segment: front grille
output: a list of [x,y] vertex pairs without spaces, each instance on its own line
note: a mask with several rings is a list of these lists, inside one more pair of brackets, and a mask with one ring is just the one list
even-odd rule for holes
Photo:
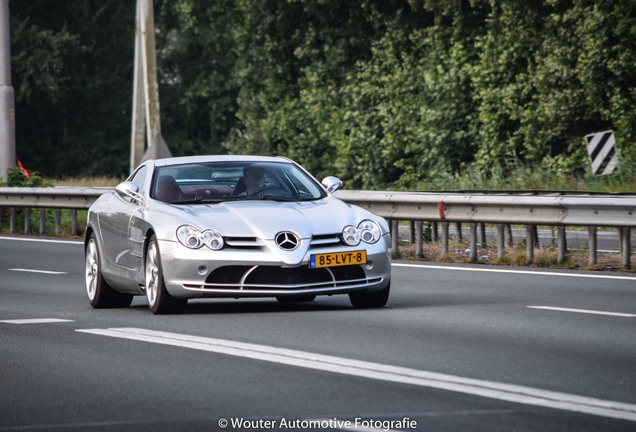
[[[253,249],[263,248],[265,245],[264,241],[256,237],[225,237],[224,240],[226,247],[230,248]],[[334,234],[314,235],[310,241],[310,246],[312,249],[329,247],[340,245],[342,245],[341,237],[339,233]]]
[[288,268],[284,268],[268,266],[259,266],[246,277],[244,283],[247,285],[265,285],[269,284],[293,286],[318,283],[333,282],[333,279],[328,271],[324,269],[310,269],[306,267]]
[[239,284],[242,278],[253,266],[225,266],[219,268],[214,271],[208,276],[206,280],[206,284]]
[[311,248],[327,247],[335,245],[339,245],[342,244],[341,237],[339,233],[334,234],[314,235],[311,240]]
[[336,288],[365,285],[379,282],[381,278],[367,279],[361,266],[357,265],[328,268],[312,269],[308,267],[284,268],[277,266],[224,266],[213,271],[207,278],[204,285],[190,286],[186,284],[186,288],[203,290],[220,291],[240,291],[248,290],[252,292],[278,290],[304,290]]
[[256,249],[260,248],[264,245],[262,241],[255,237],[225,237],[224,240],[226,247],[233,248],[252,249]]

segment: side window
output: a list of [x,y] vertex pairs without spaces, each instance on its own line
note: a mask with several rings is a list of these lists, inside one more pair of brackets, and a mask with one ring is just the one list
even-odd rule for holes
[[133,176],[130,181],[131,181],[136,184],[139,188],[139,193],[143,194],[145,187],[145,183],[147,172],[148,170],[146,166],[142,166]]

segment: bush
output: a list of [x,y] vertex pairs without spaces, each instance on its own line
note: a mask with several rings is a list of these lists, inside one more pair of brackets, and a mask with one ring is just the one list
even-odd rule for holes
[[11,187],[52,187],[53,184],[41,177],[40,173],[36,172],[31,173],[28,177],[18,168],[16,168],[8,171],[8,179],[7,183],[0,183],[0,186]]

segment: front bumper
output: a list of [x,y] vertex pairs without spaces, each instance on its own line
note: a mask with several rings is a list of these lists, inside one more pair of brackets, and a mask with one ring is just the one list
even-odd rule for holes
[[205,249],[190,250],[175,242],[159,240],[164,280],[167,290],[172,296],[180,298],[249,297],[276,297],[306,295],[325,295],[380,291],[389,284],[391,275],[390,242],[389,236],[384,236],[378,243],[364,246],[367,252],[367,264],[314,269],[309,269],[310,255],[316,253],[350,251],[351,247],[339,246],[319,251],[309,250],[299,265],[292,266],[286,265],[274,254],[264,248],[213,251]]

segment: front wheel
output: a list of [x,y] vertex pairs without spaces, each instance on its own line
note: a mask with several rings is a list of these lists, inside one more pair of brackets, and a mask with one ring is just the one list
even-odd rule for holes
[[145,288],[150,310],[154,314],[181,313],[185,308],[187,304],[187,299],[181,299],[171,296],[166,289],[164,281],[160,255],[158,247],[158,243],[155,235],[153,235],[150,240],[147,247],[145,257]]
[[381,290],[376,292],[366,293],[350,293],[349,295],[350,301],[355,308],[379,308],[385,306],[388,301],[390,290],[390,282],[385,288]]
[[86,245],[85,256],[85,281],[88,298],[90,303],[93,308],[109,308],[126,307],[130,306],[133,298],[133,294],[125,294],[114,290],[106,281],[103,276],[102,271],[100,253],[94,234],[91,234]]

